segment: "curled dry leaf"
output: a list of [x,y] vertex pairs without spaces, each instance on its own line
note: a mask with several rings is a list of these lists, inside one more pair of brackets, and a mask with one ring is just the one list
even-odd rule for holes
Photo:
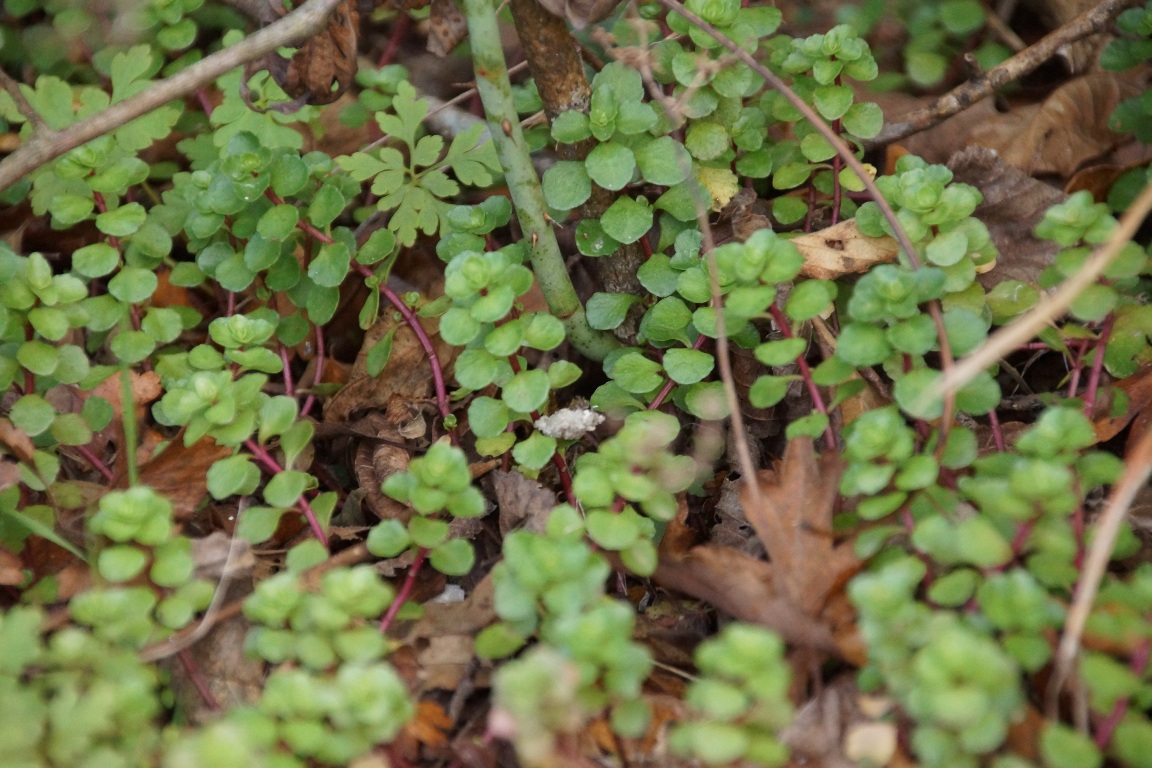
[[661,544],[661,559],[653,580],[663,586],[701,599],[738,619],[766,626],[780,633],[786,641],[810,649],[837,654],[855,662],[864,660],[851,625],[852,613],[841,588],[860,566],[851,541],[837,543],[832,536],[832,518],[839,498],[838,487],[843,465],[838,453],[829,451],[817,457],[810,437],[790,440],[783,460],[772,469],[759,472],[756,478],[758,496],[746,488],[741,495],[745,516],[765,546],[770,562],[765,562],[728,547],[712,545],[690,547],[683,519],[687,509],[682,503],[681,516],[671,523]]
[[[325,406],[324,417],[325,422],[338,424],[347,423],[355,412],[380,409],[390,403],[394,396],[406,402],[425,400],[431,395],[433,387],[431,369],[424,351],[413,332],[403,321],[394,318],[395,312],[382,311],[380,319],[366,334],[360,351],[350,373],[347,385],[334,395]],[[368,374],[367,366],[368,352],[393,329],[392,349],[386,365],[378,376]],[[444,369],[449,369],[459,350],[441,341],[436,329],[436,319],[422,319],[421,323],[434,344],[439,361]],[[412,417],[407,415],[405,422]]]
[[1129,377],[1115,382],[1114,386],[1127,396],[1127,406],[1122,414],[1112,415],[1110,406],[1105,413],[1098,413],[1094,425],[1097,440],[1101,442],[1112,439],[1131,423],[1133,433],[1129,438],[1130,444],[1133,438],[1137,439],[1148,428],[1149,416],[1149,407],[1152,403],[1152,366],[1146,365]]
[[427,49],[436,56],[447,56],[467,35],[467,23],[465,18],[452,0],[431,0],[430,16],[428,23],[428,38]]
[[509,472],[498,470],[492,472],[492,482],[499,513],[499,529],[503,536],[513,530],[522,529],[536,533],[544,533],[548,514],[556,504],[556,495],[535,480],[527,478],[519,472]]
[[1109,117],[1120,102],[1139,93],[1143,87],[1125,73],[1099,72],[1080,77],[1059,87],[1040,104],[1023,107],[999,115],[976,127],[969,138],[970,142],[998,150],[1007,163],[1031,174],[1053,174],[1068,178],[1085,163],[1099,157],[1120,144],[1125,139],[1109,129]]
[[[359,14],[356,0],[347,0],[333,11],[324,30],[302,42],[289,60],[274,51],[245,68],[244,89],[251,75],[265,69],[293,101],[288,105],[278,108],[282,111],[293,111],[306,104],[328,104],[336,100],[351,86],[357,70],[357,45]],[[277,4],[272,7],[273,20],[287,13],[288,9]],[[258,13],[266,16],[269,12],[262,9]],[[259,18],[264,24],[271,20]]]
[[876,264],[894,261],[898,253],[898,246],[891,237],[873,238],[860,233],[853,218],[813,233],[801,235],[791,240],[805,258],[801,274],[808,278],[834,280],[845,275],[863,273]]

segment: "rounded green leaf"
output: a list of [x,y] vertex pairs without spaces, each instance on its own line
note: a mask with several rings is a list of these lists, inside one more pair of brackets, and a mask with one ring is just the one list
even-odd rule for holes
[[411,541],[407,527],[398,519],[388,519],[380,522],[371,529],[365,543],[369,552],[377,557],[388,558],[395,557],[408,548]]
[[126,237],[136,232],[144,222],[147,217],[147,211],[138,203],[125,203],[118,208],[98,214],[96,218],[96,226],[102,233],[114,237]]
[[647,142],[635,150],[635,161],[642,177],[650,183],[669,187],[684,181],[691,169],[691,160],[682,144],[667,136],[663,136]]
[[635,515],[626,515],[604,510],[597,510],[588,514],[586,520],[586,528],[589,536],[593,542],[607,550],[618,551],[630,547],[639,537],[641,532]]
[[711,373],[715,364],[713,356],[700,350],[681,348],[674,348],[667,351],[663,358],[663,365],[670,378],[678,384],[691,384],[701,381]]
[[614,201],[600,219],[600,223],[605,233],[620,243],[627,244],[635,242],[645,235],[651,228],[653,223],[653,209],[644,200],[623,196]]
[[717,123],[709,121],[699,121],[691,124],[686,132],[684,145],[690,154],[698,160],[705,161],[716,159],[730,149],[730,139],[728,131],[725,127]]
[[155,293],[158,283],[156,275],[151,270],[135,267],[123,267],[108,283],[108,292],[119,301],[127,303],[139,303],[148,299]]
[[233,495],[247,495],[254,492],[260,481],[260,471],[246,454],[238,454],[215,462],[207,471],[207,488],[214,498],[223,499]]
[[630,307],[640,299],[637,295],[599,292],[592,295],[587,304],[586,311],[588,323],[593,329],[602,330],[611,330],[619,326],[625,318]]
[[124,544],[110,546],[101,551],[97,560],[97,567],[101,576],[111,582],[121,582],[129,580],[140,574],[147,563],[148,555],[144,550],[132,545]]
[[278,204],[267,210],[261,217],[257,224],[257,232],[264,238],[271,241],[285,240],[294,231],[299,219],[299,211],[295,206],[286,204]]
[[546,203],[553,208],[561,210],[570,210],[584,203],[591,195],[591,180],[583,162],[577,161],[558,161],[546,170],[542,178],[542,188]]
[[853,103],[853,91],[849,86],[830,84],[818,86],[813,92],[813,102],[820,115],[827,121],[834,121],[844,116]]
[[116,249],[106,243],[100,242],[82,247],[74,252],[72,262],[74,271],[86,277],[94,278],[101,277],[111,273],[120,262],[120,254]]
[[631,181],[636,168],[636,159],[631,149],[614,141],[609,141],[597,145],[591,151],[585,161],[586,171],[591,180],[604,189],[615,191],[622,189]]
[[546,403],[550,390],[548,377],[546,372],[538,369],[532,369],[515,374],[509,382],[503,386],[502,399],[507,406],[514,411],[521,413],[529,413],[538,409]]
[[793,320],[799,322],[813,318],[824,312],[835,298],[837,293],[836,285],[830,281],[820,280],[809,280],[796,284],[787,300],[784,308],[787,315]]
[[433,568],[442,573],[449,576],[463,576],[471,570],[475,562],[475,553],[470,542],[464,539],[451,539],[436,547],[430,552],[429,561]]

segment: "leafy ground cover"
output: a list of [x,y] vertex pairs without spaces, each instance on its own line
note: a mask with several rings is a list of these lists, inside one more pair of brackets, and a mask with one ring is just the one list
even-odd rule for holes
[[149,0],[127,10],[79,3],[8,0],[0,29],[0,223],[0,702],[0,766],[826,765],[1068,768],[1152,765],[1152,587],[1145,484],[1152,469],[1148,132],[1152,8],[1121,2],[1039,4],[998,14],[974,0],[770,5],[723,0],[639,3],[436,0],[422,7],[315,0],[298,5]]

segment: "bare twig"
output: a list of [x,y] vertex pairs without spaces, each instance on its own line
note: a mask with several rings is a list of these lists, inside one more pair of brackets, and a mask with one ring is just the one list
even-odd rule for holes
[[877,136],[865,143],[866,149],[882,146],[924,130],[958,113],[989,96],[997,89],[1033,71],[1057,53],[1062,47],[1103,30],[1120,11],[1131,4],[1131,0],[1103,0],[1074,19],[999,65],[959,86],[936,100],[933,104],[906,115],[901,119],[887,124]]
[[150,111],[191,93],[229,71],[284,46],[306,38],[321,28],[330,14],[343,0],[309,0],[304,5],[238,43],[214,54],[157,83],[133,97],[112,106],[93,116],[58,131],[37,131],[29,141],[18,150],[0,162],[0,191],[6,189],[34,170],[69,151],[105,134]]
[[1064,632],[1056,653],[1055,667],[1047,692],[1047,706],[1053,713],[1060,692],[1073,670],[1080,646],[1080,641],[1102,578],[1111,556],[1120,527],[1135,497],[1144,487],[1152,470],[1152,430],[1147,430],[1127,457],[1124,475],[1112,491],[1104,512],[1098,521],[1096,534],[1086,560],[1066,622]]
[[20,89],[19,83],[4,70],[0,68],[0,83],[13,99],[18,110],[33,127],[36,131],[47,130],[46,125],[39,112],[32,107]]
[[1115,259],[1137,230],[1152,207],[1152,184],[1149,184],[1127,210],[1109,241],[1054,293],[1045,296],[1026,314],[1010,324],[1001,328],[987,339],[983,345],[945,372],[940,382],[941,392],[953,393],[971,381],[980,371],[996,363],[1018,347],[1032,340],[1037,333],[1061,316],[1084,289],[1096,282],[1106,267]]

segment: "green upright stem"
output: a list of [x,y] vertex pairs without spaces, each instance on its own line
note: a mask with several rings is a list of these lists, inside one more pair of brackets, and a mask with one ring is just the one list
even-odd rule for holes
[[495,5],[492,0],[465,0],[464,4],[471,41],[477,88],[482,101],[499,158],[502,164],[520,225],[527,243],[534,272],[552,313],[564,323],[570,343],[585,356],[598,362],[620,344],[613,336],[588,327],[584,309],[573,286],[549,220],[539,180],[531,161],[514,105],[498,25]]

